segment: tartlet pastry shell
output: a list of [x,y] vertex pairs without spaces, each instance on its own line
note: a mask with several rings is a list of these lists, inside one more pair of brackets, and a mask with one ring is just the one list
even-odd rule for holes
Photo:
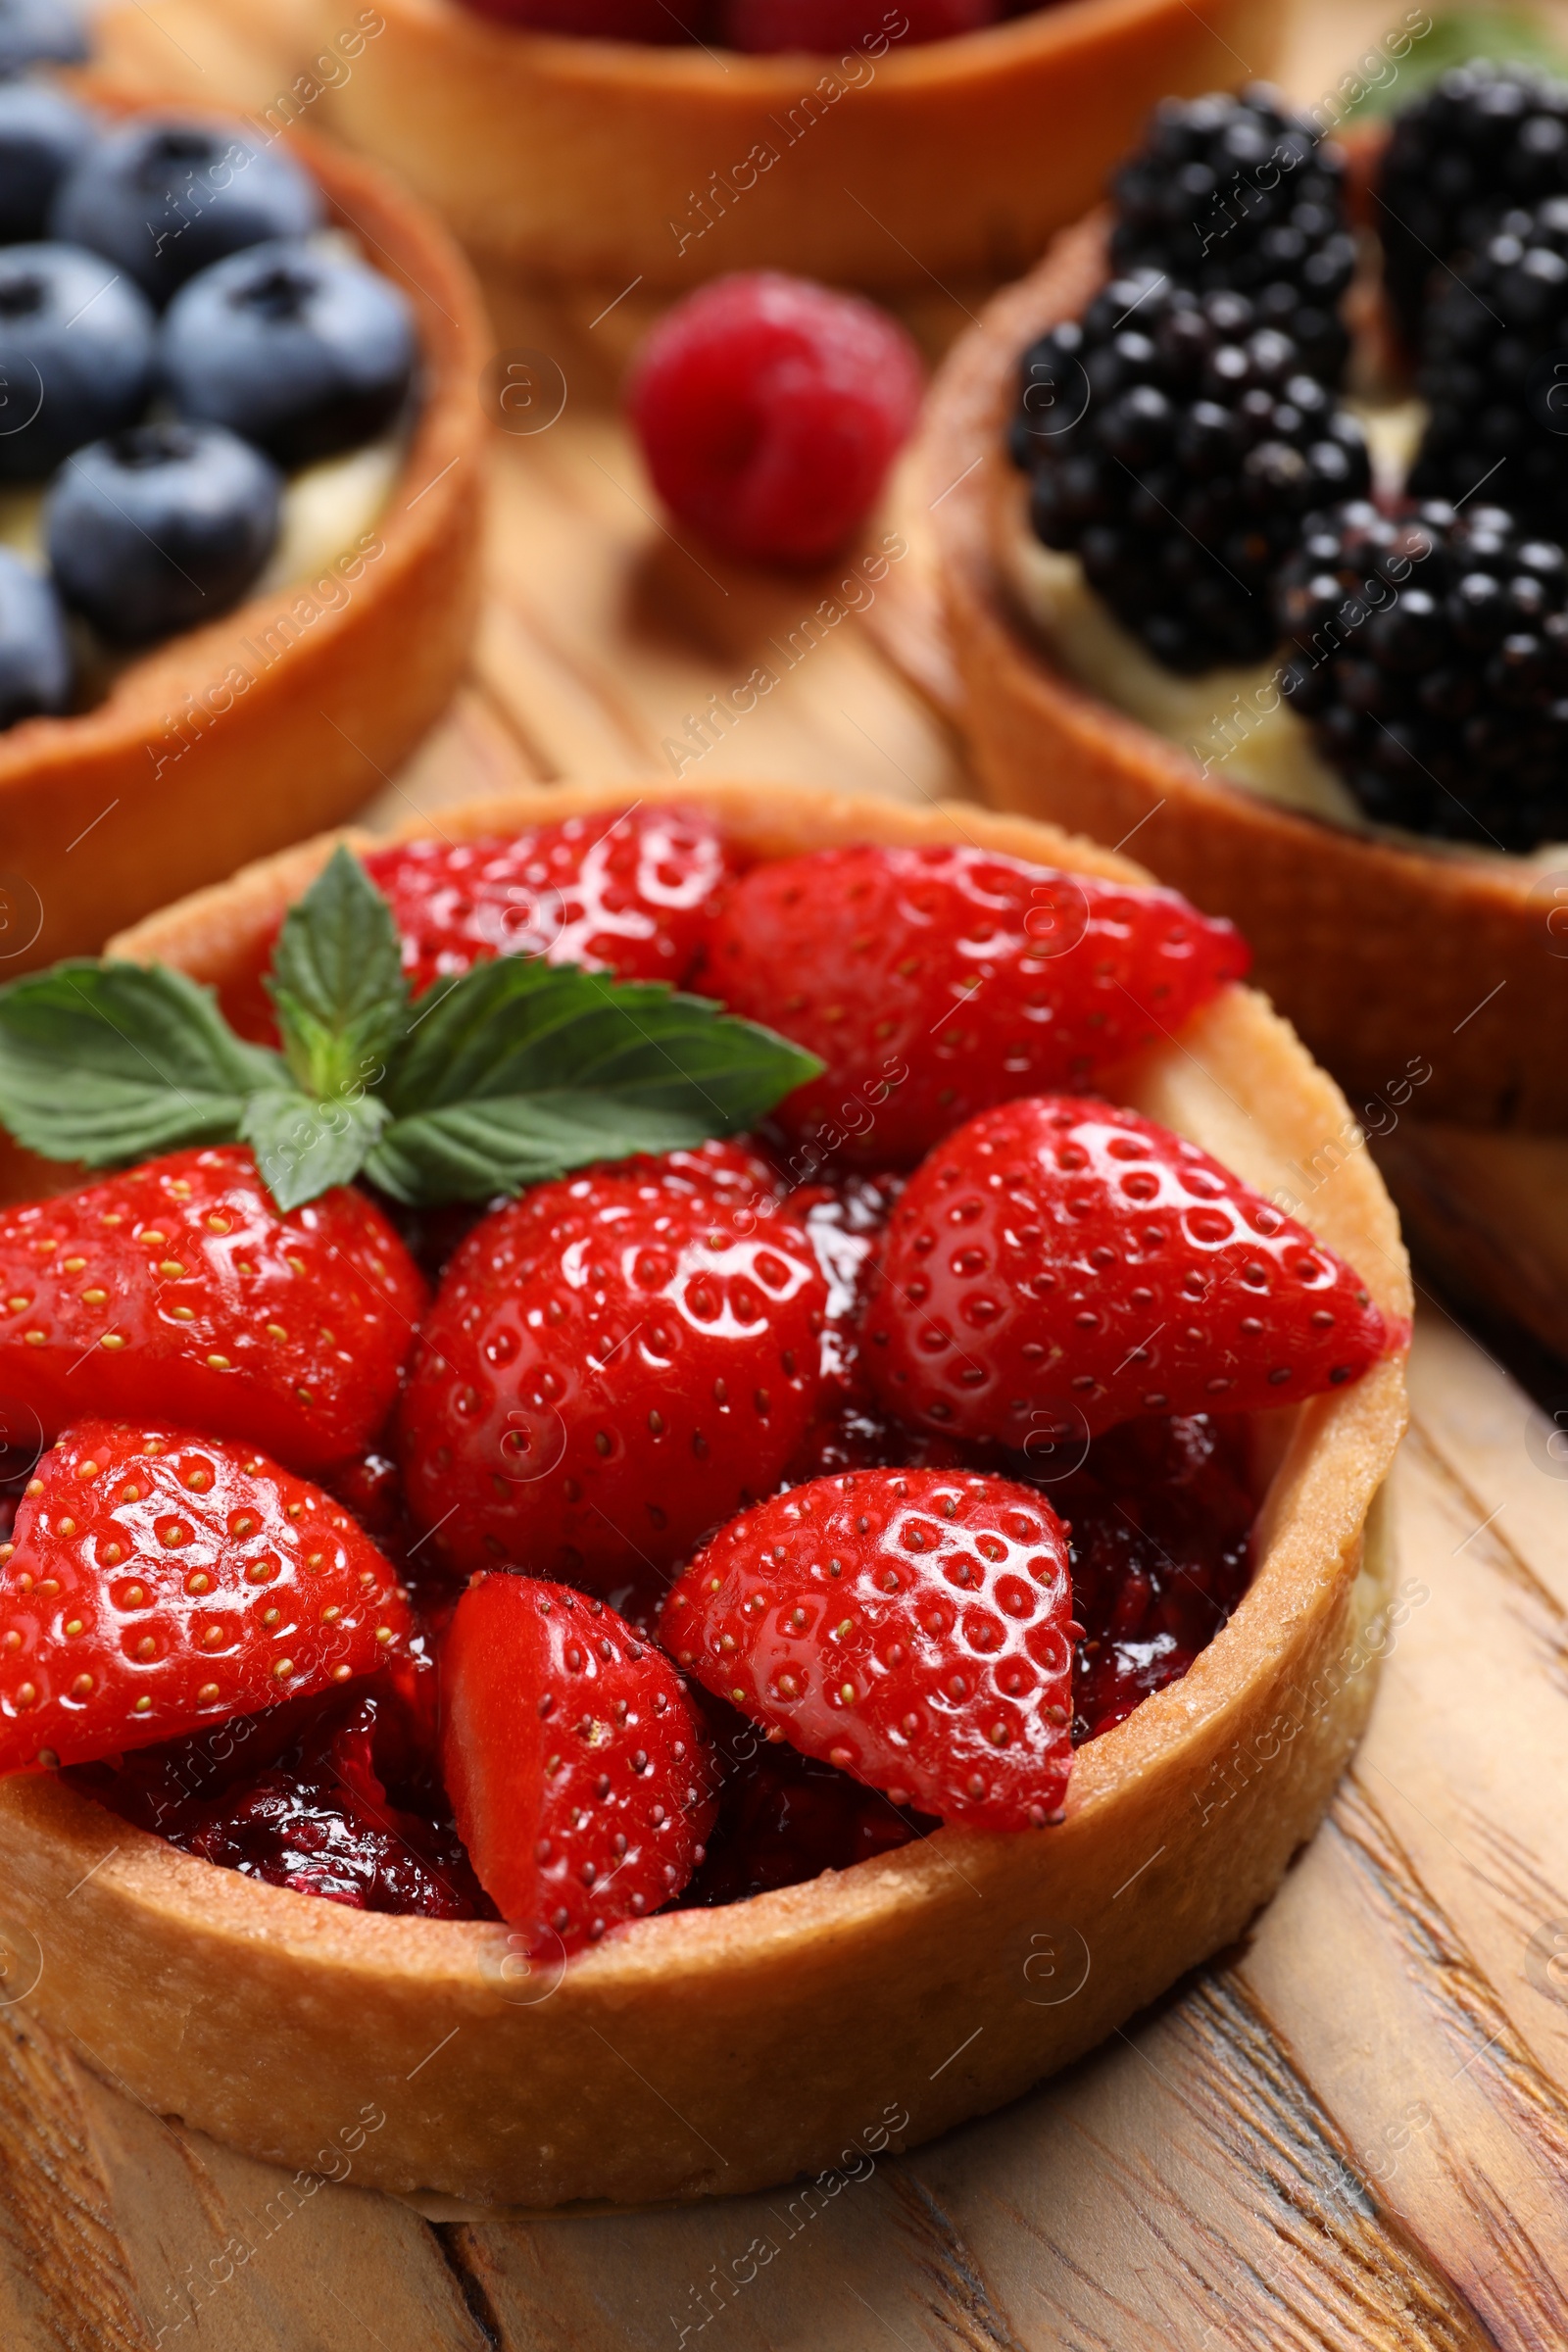
[[[1239,55],[1261,71],[1277,47],[1278,14],[1263,0],[1218,0],[1197,13],[1178,0],[1066,0],[976,34],[857,58],[840,73],[837,57],[764,56],[525,34],[485,22],[453,0],[378,0],[385,26],[321,105],[342,136],[396,167],[486,263],[544,281],[599,280],[617,296],[631,279],[670,296],[718,271],[767,266],[833,281],[928,292],[934,279],[996,283],[1039,252],[1047,236],[1098,197],[1109,161],[1131,143],[1149,109],[1166,92],[1194,92],[1237,76]],[[318,27],[324,40],[339,20],[324,0]],[[749,167],[757,148],[778,160]]]
[[[1063,1826],[1026,1837],[991,1838],[952,1830],[857,1869],[724,1909],[660,1916],[575,1959],[561,1981],[516,1959],[501,1927],[367,1916],[252,1883],[128,1828],[52,1776],[0,1782],[0,1915],[12,1945],[42,1963],[24,2007],[72,2034],[88,2061],[150,2104],[261,2155],[305,2168],[370,2103],[387,2119],[355,2157],[358,2180],[540,2206],[724,2194],[857,2162],[854,2148],[912,2143],[1009,2098],[1081,2052],[1246,1925],[1318,1820],[1369,1708],[1391,1571],[1374,1507],[1404,1420],[1403,1364],[1390,1359],[1357,1386],[1265,1422],[1274,1470],[1261,1515],[1258,1576],[1237,1614],[1186,1677],[1077,1756]],[[1345,1102],[1260,997],[1238,989],[1118,1077],[1121,1098],[1193,1136],[1269,1193],[1348,1120]],[[772,857],[838,842],[971,842],[1082,871],[1141,878],[1130,861],[1039,825],[956,805],[921,810],[820,791],[735,782],[689,791],[755,852]],[[115,952],[176,961],[207,981],[229,974],[330,851],[323,839],[258,865],[123,934]],[[1386,1310],[1408,1314],[1409,1283],[1393,1209],[1364,1151],[1345,1158],[1304,1206],[1314,1230],[1357,1264]],[[441,813],[452,838],[626,802],[625,785],[541,788]]]
[[[0,980],[64,955],[96,952],[112,928],[362,808],[446,708],[466,661],[480,591],[480,488],[486,432],[479,381],[488,346],[473,279],[447,234],[372,167],[301,134],[291,142],[321,184],[331,220],[358,235],[370,262],[403,287],[414,306],[423,354],[422,410],[372,542],[380,551],[340,562],[319,577],[260,594],[220,619],[172,639],[130,663],[99,706],[75,717],[30,719],[0,736]],[[89,82],[83,93],[121,113],[132,111]]]
[[1558,1132],[1568,1125],[1568,964],[1562,927],[1568,876],[1523,859],[1417,851],[1300,816],[1203,772],[1185,751],[1101,701],[1057,669],[1004,588],[999,535],[1014,525],[1016,479],[1003,445],[1023,349],[1054,322],[1079,315],[1105,277],[1107,216],[1100,212],[1061,235],[1034,272],[997,297],[947,357],[928,403],[918,473],[931,514],[949,634],[964,693],[959,717],[991,802],[1114,842],[1136,838],[1138,858],[1207,910],[1232,915],[1255,949],[1255,976],[1358,1103],[1429,1067],[1417,1081],[1422,1117]]

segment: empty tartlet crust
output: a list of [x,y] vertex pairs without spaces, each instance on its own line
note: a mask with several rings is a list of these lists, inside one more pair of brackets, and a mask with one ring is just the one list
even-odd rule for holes
[[1187,752],[1079,686],[1059,668],[1005,588],[1001,535],[1016,525],[1016,476],[1004,446],[1024,349],[1051,325],[1080,315],[1106,277],[1109,215],[1102,210],[1059,237],[1037,270],[996,298],[951,351],[930,393],[917,464],[931,516],[949,638],[963,692],[957,715],[991,803],[1115,842],[1135,838],[1139,859],[1204,908],[1239,921],[1255,951],[1255,977],[1358,1103],[1431,1064],[1419,1096],[1421,1115],[1476,1126],[1560,1131],[1568,1124],[1568,962],[1552,919],[1568,896],[1568,875],[1521,858],[1410,849],[1285,810],[1247,789],[1206,777]]
[[[874,54],[750,56],[694,45],[663,47],[521,33],[482,20],[453,0],[377,0],[385,25],[322,107],[340,135],[397,168],[484,262],[542,281],[601,280],[616,294],[637,276],[667,297],[720,271],[763,266],[841,282],[928,294],[934,277],[994,285],[1039,252],[1047,236],[1097,198],[1108,161],[1130,143],[1150,107],[1168,91],[1192,93],[1237,77],[1237,56],[1266,62],[1277,45],[1277,13],[1263,0],[1221,0],[1198,13],[1177,0],[1065,0],[974,34]],[[318,28],[324,39],[339,20],[323,0]]]
[[[421,406],[384,510],[370,533],[318,573],[254,596],[220,619],[169,640],[129,662],[100,704],[76,716],[32,718],[0,735],[0,980],[62,956],[96,952],[111,929],[360,808],[450,702],[467,656],[479,598],[481,475],[486,433],[478,381],[488,349],[477,294],[465,261],[445,231],[372,167],[300,133],[288,143],[321,186],[330,222],[358,238],[369,263],[402,288],[413,304],[422,358]],[[121,115],[142,110],[86,81],[80,94]]]
[[[41,1964],[24,2008],[71,2034],[88,2060],[149,2104],[259,2155],[305,2168],[372,2101],[387,2119],[355,2159],[364,2182],[546,2207],[571,2200],[636,2201],[737,2192],[855,2161],[856,2146],[910,2145],[1009,2098],[1079,2054],[1246,1926],[1320,1817],[1371,1703],[1391,1580],[1378,1497],[1405,1418],[1403,1362],[1390,1358],[1357,1385],[1258,1424],[1272,1468],[1259,1524],[1257,1574],[1238,1612],[1185,1677],[1077,1754],[1062,1826],[1010,1838],[949,1829],[876,1861],[726,1908],[662,1915],[616,1934],[559,1972],[527,1968],[501,1927],[368,1915],[254,1883],[129,1828],[53,1776],[0,1781],[0,1920],[12,1944]],[[1344,1100],[1259,995],[1233,988],[1183,1031],[1116,1073],[1118,1097],[1196,1139],[1267,1193],[1348,1118]],[[1085,872],[1146,879],[1131,861],[1044,826],[953,804],[922,810],[817,790],[729,782],[687,791],[754,854],[772,858],[838,843],[968,843]],[[330,853],[324,838],[256,866],[120,936],[115,953],[172,961],[214,983],[231,973]],[[1365,1152],[1354,1152],[1312,1195],[1304,1213],[1319,1237],[1355,1262],[1386,1311],[1408,1315],[1409,1282],[1393,1208]],[[454,840],[626,803],[624,783],[540,788],[441,812]]]

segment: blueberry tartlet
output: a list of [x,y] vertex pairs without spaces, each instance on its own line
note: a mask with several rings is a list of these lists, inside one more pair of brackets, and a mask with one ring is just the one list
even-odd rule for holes
[[208,115],[136,111],[86,81],[66,87],[22,76],[0,85],[0,848],[9,971],[98,946],[113,924],[361,806],[441,711],[460,672],[477,589],[474,518],[482,420],[472,390],[484,350],[465,267],[442,233],[371,172],[325,150]]
[[[1246,943],[1123,858],[1021,818],[721,783],[664,807],[606,786],[555,786],[445,812],[442,839],[318,838],[0,995],[0,1109],[35,1152],[91,1160],[0,1212],[0,1385],[13,1450],[0,1464],[0,1842],[8,1946],[48,1958],[22,1997],[152,2106],[277,2161],[312,2163],[322,2114],[376,2098],[387,2119],[358,2158],[367,2184],[531,2204],[735,2193],[836,2163],[848,2132],[903,2147],[1001,2102],[1081,2052],[1248,1924],[1318,1819],[1362,1723],[1398,1606],[1377,1498],[1402,1425],[1410,1292],[1393,1210],[1365,1154],[1345,1160],[1298,1220],[1273,1204],[1294,1164],[1348,1115],[1339,1093],[1245,978]],[[169,1057],[202,1049],[228,1094],[122,1084],[151,1020]]]
[[931,400],[924,436],[949,634],[962,679],[963,717],[991,799],[1120,842],[1208,909],[1245,921],[1264,985],[1358,1101],[1419,1092],[1421,1116],[1551,1132],[1568,1121],[1568,982],[1554,926],[1568,856],[1568,443],[1559,413],[1568,329],[1568,199],[1559,190],[1568,91],[1467,67],[1346,156],[1265,88],[1161,106],[1100,211],[1061,237],[1037,270],[1000,298],[949,358]]

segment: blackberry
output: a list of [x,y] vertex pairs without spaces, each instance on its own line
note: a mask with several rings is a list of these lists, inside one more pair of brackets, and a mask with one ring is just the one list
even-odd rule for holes
[[1431,89],[1396,116],[1375,190],[1387,297],[1407,341],[1415,345],[1428,283],[1443,283],[1441,267],[1483,243],[1504,211],[1568,191],[1568,86],[1531,69],[1475,62],[1446,72]]
[[1269,603],[1273,575],[1297,543],[1302,517],[1325,505],[1365,495],[1370,479],[1361,431],[1302,364],[1292,338],[1265,324],[1247,296],[1225,291],[1200,295],[1146,274],[1110,282],[1078,321],[1058,326],[1024,353],[1020,401],[1009,435],[1013,460],[1031,472],[1031,521],[1047,546],[1078,554],[1088,582],[1121,621],[1166,668],[1190,674],[1265,658],[1278,639]]
[[1311,723],[1318,745],[1371,819],[1430,836],[1520,853],[1568,836],[1568,561],[1557,543],[1529,536],[1505,509],[1481,506],[1460,515],[1445,503],[1429,502],[1394,518],[1359,501],[1309,519],[1299,551],[1281,574],[1276,601],[1283,630],[1299,650],[1284,681],[1294,709]]
[[1238,97],[1220,92],[1192,101],[1167,100],[1155,110],[1145,145],[1120,167],[1111,185],[1117,213],[1110,251],[1116,273],[1154,270],[1200,292],[1225,290],[1246,293],[1257,307],[1257,323],[1291,334],[1308,370],[1337,383],[1349,347],[1337,308],[1354,270],[1355,246],[1345,216],[1343,152],[1320,141],[1312,123],[1286,110],[1270,86],[1253,83]]
[[1486,243],[1431,293],[1422,325],[1417,385],[1430,410],[1429,422],[1407,483],[1411,496],[1460,502],[1490,480],[1492,498],[1559,539],[1568,533],[1568,198],[1558,195],[1530,211],[1508,212]]

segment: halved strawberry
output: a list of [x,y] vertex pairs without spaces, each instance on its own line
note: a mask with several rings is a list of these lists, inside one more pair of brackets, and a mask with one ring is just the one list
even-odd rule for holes
[[776,1496],[738,1517],[699,1553],[672,1588],[660,1618],[661,1640],[699,1682],[807,1754],[824,1759],[907,1806],[981,1828],[1009,1831],[1047,1822],[1060,1805],[1070,1765],[1071,1604],[1066,1531],[1035,1492],[1001,1478],[959,1472],[869,1470],[817,1481]]
[[789,1096],[776,1114],[792,1136],[859,1166],[908,1166],[962,1121],[999,1101],[1086,1080],[1154,1038],[1174,1032],[1250,962],[1247,946],[1230,923],[1203,915],[1174,892],[1049,869],[972,847],[833,849],[755,866],[728,894],[696,984],[808,1049],[825,1062],[824,1074]]
[[[621,979],[684,982],[701,953],[716,894],[732,867],[726,844],[706,812],[677,807],[635,808],[579,815],[518,832],[459,842],[427,838],[371,852],[365,869],[391,906],[402,943],[404,971],[414,994],[498,955],[533,956],[613,973]],[[274,931],[258,944],[246,973],[223,992],[224,1010],[241,1035],[271,1045],[277,1041],[273,1007],[262,981],[276,936]]]
[[502,1563],[612,1591],[641,1570],[670,1568],[711,1528],[779,1480],[809,1423],[820,1384],[820,1333],[827,1290],[802,1226],[783,1213],[761,1220],[701,1189],[694,1193],[615,1169],[536,1190],[486,1220],[460,1249],[417,1343],[400,1414],[399,1446],[411,1513],[449,1564],[462,1570]]
[[372,1671],[411,1637],[412,1623],[392,1569],[339,1504],[254,1450],[172,1430],[90,1420],[74,1425],[41,1459],[18,1510],[14,1538],[0,1547],[0,1773],[39,1762],[78,1763],[175,1737],[203,1722],[241,1714]]
[[401,1367],[426,1298],[424,1283],[387,1219],[363,1192],[343,1186],[285,1215],[265,1189],[249,1147],[231,1145],[170,1154],[67,1195],[0,1214],[0,1397],[12,1436],[30,1430],[46,1441],[83,1415],[145,1416],[247,1442],[298,1469],[316,1473],[365,1450],[380,1431],[397,1397]]
[[442,1649],[444,1775],[466,1849],[484,1890],[539,1957],[574,1952],[618,1923],[658,1910],[681,1891],[701,1856],[714,1808],[714,1778],[709,1741],[675,1669],[603,1602],[532,1578],[484,1575],[468,1588],[459,1604]]
[[1070,1097],[1034,1097],[985,1112],[940,1146],[909,1181],[893,1213],[865,1321],[865,1364],[879,1396],[902,1419],[954,1437],[994,1440],[1026,1452],[1033,1438],[1073,1427],[1088,1435],[1144,1414],[1249,1411],[1291,1403],[1356,1379],[1399,1341],[1353,1268],[1197,1146],[1132,1111]]

